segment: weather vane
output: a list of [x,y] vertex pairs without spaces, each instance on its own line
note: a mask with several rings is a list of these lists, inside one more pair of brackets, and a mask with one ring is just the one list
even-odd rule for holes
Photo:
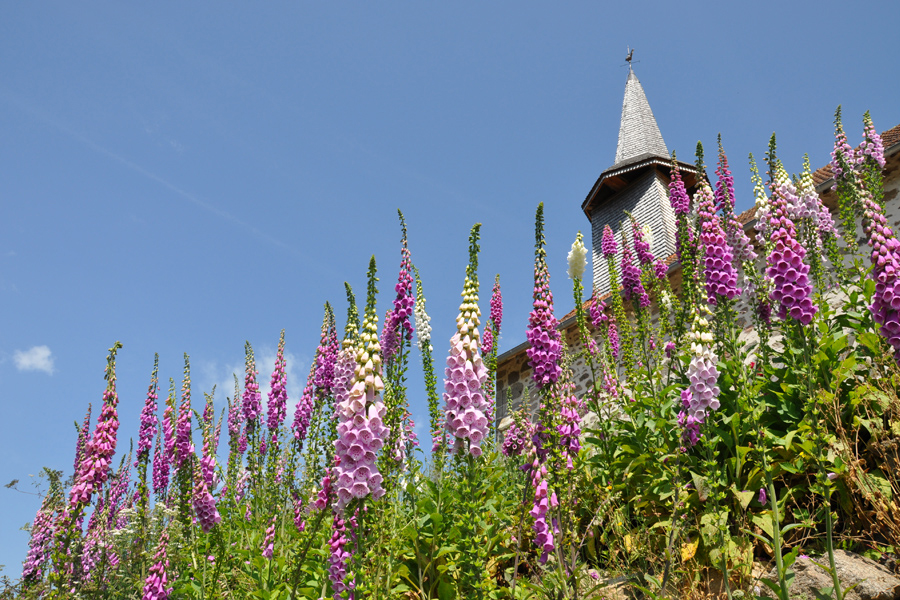
[[[626,61],[627,65],[629,68],[629,70],[633,70],[632,65],[634,49],[630,48],[631,47],[626,46],[627,52]],[[625,65],[620,65],[623,66],[627,66]],[[635,62],[639,62],[641,61],[637,61]]]

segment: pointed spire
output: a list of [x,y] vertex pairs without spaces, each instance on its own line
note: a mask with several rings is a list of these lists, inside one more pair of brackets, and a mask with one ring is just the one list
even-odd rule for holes
[[626,83],[618,142],[615,161],[613,168],[633,159],[646,154],[657,156],[668,157],[669,153],[640,82],[630,67]]

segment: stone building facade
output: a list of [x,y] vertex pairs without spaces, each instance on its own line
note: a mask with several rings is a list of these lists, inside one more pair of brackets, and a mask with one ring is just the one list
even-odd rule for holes
[[[599,298],[611,291],[605,262],[599,246],[603,229],[608,224],[616,234],[621,253],[621,229],[626,226],[631,240],[630,226],[624,211],[631,213],[642,225],[650,224],[653,238],[651,249],[656,257],[668,257],[670,285],[676,294],[681,290],[681,268],[675,260],[675,218],[668,200],[671,160],[638,78],[630,71],[627,79],[615,164],[601,174],[581,206],[592,227],[592,260],[595,291]],[[497,387],[496,424],[501,432],[509,426],[509,413],[519,409],[527,396],[532,414],[537,408],[538,400],[526,353],[528,346],[527,341],[501,354],[497,363]],[[882,134],[886,163],[884,171],[885,214],[895,231],[900,231],[900,124]],[[824,166],[813,174],[816,190],[825,205],[836,214],[837,198],[831,187],[833,182],[830,166]],[[591,372],[581,358],[572,363],[577,395],[585,395],[591,384]],[[559,327],[569,347],[577,343],[578,335],[574,311],[561,319]],[[693,195],[698,180],[693,165],[678,162],[689,194]],[[755,239],[756,207],[737,216],[748,234]],[[739,326],[747,331],[751,327],[746,295],[738,301]],[[866,237],[858,227],[860,255],[868,256]]]

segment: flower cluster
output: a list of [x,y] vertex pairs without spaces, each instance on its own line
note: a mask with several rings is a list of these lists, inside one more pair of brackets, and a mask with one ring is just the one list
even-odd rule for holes
[[334,382],[334,369],[340,347],[337,337],[334,313],[329,303],[325,303],[325,316],[323,320],[322,332],[319,345],[316,352],[315,367],[315,386],[319,397],[325,397],[331,395]]
[[681,176],[680,170],[673,156],[673,166],[670,173],[669,194],[670,203],[676,215],[687,215],[690,211],[690,199]]
[[265,531],[265,537],[261,547],[263,557],[267,559],[272,559],[274,552],[275,525],[277,518],[277,513],[272,518],[269,525]]
[[298,533],[304,533],[306,526],[304,506],[302,497],[298,494],[294,493],[293,497],[294,501],[294,523]]
[[622,274],[622,282],[623,288],[622,295],[625,300],[634,298],[637,306],[641,308],[646,308],[650,306],[650,299],[641,281],[641,269],[634,264],[630,250],[627,244],[624,240],[624,232],[623,234],[623,250],[621,266]]
[[[314,362],[310,370],[305,387],[302,393],[300,400],[295,408],[294,417],[292,425],[293,436],[297,443],[302,446],[306,436],[314,405],[313,398],[315,391],[316,366]],[[332,381],[334,380],[333,369],[332,371]]]
[[43,566],[49,557],[50,543],[53,537],[52,520],[52,512],[47,505],[47,496],[36,515],[32,526],[28,552],[23,567],[22,579],[27,582],[38,582],[42,580]]
[[[542,565],[548,560],[549,554],[555,549],[554,531],[547,522],[547,514],[551,508],[558,507],[558,499],[556,493],[548,489],[547,472],[547,467],[538,463],[538,459],[536,457],[532,469],[532,485],[535,490],[534,504],[529,514],[534,520],[535,543],[541,551],[540,561]],[[554,519],[550,519],[553,524]]]
[[382,331],[379,343],[382,349],[385,360],[389,360],[398,352],[400,344],[399,332],[396,327],[391,327],[394,311],[389,308],[384,315],[385,326]]
[[679,423],[683,429],[682,438],[684,444],[689,447],[694,446],[699,439],[699,426],[705,422],[708,411],[718,409],[720,405],[718,398],[720,392],[717,382],[719,376],[716,366],[718,360],[712,349],[713,337],[708,331],[709,323],[706,318],[695,314],[692,330],[689,335],[690,342],[691,358],[687,371],[689,387],[681,392],[682,409],[678,416]]
[[859,147],[856,152],[856,162],[861,165],[869,158],[881,169],[885,168],[884,148],[882,139],[875,128],[868,110],[864,116],[864,141]]
[[567,257],[568,266],[567,273],[570,279],[582,279],[587,262],[587,250],[583,242],[583,236],[579,231]]
[[237,444],[239,438],[241,434],[242,426],[244,418],[241,406],[238,402],[239,390],[237,377],[235,374],[235,394],[233,399],[229,400],[228,409],[227,425],[231,444]]
[[560,386],[558,393],[561,397],[560,402],[560,419],[557,425],[557,431],[562,449],[562,454],[565,458],[570,471],[573,467],[572,457],[577,455],[580,450],[581,420],[581,413],[584,409],[584,402],[575,395],[575,387],[573,383],[568,382]]
[[158,363],[158,354],[156,357],[150,384],[144,406],[140,415],[140,422],[139,435],[135,466],[142,462],[146,463],[149,458],[150,450],[157,427],[157,417],[156,417],[158,394],[157,395],[158,383],[157,375]]
[[248,430],[252,431],[254,430],[261,411],[261,395],[256,378],[258,374],[255,364],[255,360],[252,348],[248,340],[245,344],[245,382],[243,396],[243,411]]
[[514,418],[506,432],[501,448],[501,452],[507,457],[520,456],[526,449],[530,440],[531,432],[528,427],[527,421]]
[[556,330],[557,320],[553,314],[553,304],[552,293],[549,286],[549,275],[545,266],[535,268],[535,280],[533,309],[529,317],[529,323],[526,335],[530,346],[527,351],[532,371],[532,377],[540,388],[556,381],[560,373],[559,361],[561,353],[560,333]]
[[80,466],[83,456],[84,448],[88,440],[88,435],[90,431],[90,425],[92,409],[92,405],[89,403],[88,407],[81,429],[79,429],[76,444],[76,449],[73,469],[76,474]]
[[482,336],[482,340],[481,351],[483,355],[487,355],[491,353],[493,349],[493,335],[491,327],[486,327]]
[[617,249],[617,244],[612,229],[606,224],[602,233],[601,244],[601,251],[604,257],[608,259],[616,255]]
[[122,345],[117,341],[108,356],[106,373],[107,387],[103,396],[103,406],[91,439],[85,443],[81,462],[75,476],[75,483],[70,491],[70,503],[73,507],[78,504],[89,504],[93,493],[98,491],[108,479],[112,458],[115,453],[119,423],[117,411],[118,397],[116,390],[115,357],[117,351]]
[[184,379],[182,385],[182,400],[178,412],[175,429],[175,437],[174,454],[176,468],[180,470],[193,455],[194,449],[191,439],[192,432],[191,419],[191,390],[189,358],[185,353]]
[[535,234],[535,254],[533,308],[530,314],[526,336],[530,346],[526,351],[534,380],[539,388],[554,383],[561,373],[560,360],[562,350],[560,333],[557,329],[558,322],[553,313],[553,298],[549,283],[549,273],[546,262],[545,241],[543,231],[543,202],[537,208]]
[[[385,493],[382,487],[382,477],[375,463],[377,453],[382,447],[388,433],[387,427],[383,424],[386,410],[380,394],[383,390],[381,352],[377,332],[377,315],[375,311],[375,265],[374,256],[370,262],[367,305],[362,328],[357,344],[349,341],[339,355],[336,371],[336,387],[339,375],[343,380],[343,385],[349,387],[345,393],[342,389],[341,401],[335,405],[338,438],[335,443],[337,462],[334,468],[335,483],[337,487],[337,505],[340,510],[354,498],[362,499],[370,494],[376,500]],[[344,370],[348,367],[353,369],[352,376],[347,378]],[[345,354],[349,354],[356,364],[350,366]]]
[[284,330],[282,330],[278,346],[274,370],[271,377],[267,408],[267,425],[274,439],[285,418],[288,398],[286,384],[286,362],[284,356]]
[[599,329],[605,325],[606,329],[606,337],[610,352],[614,360],[618,358],[620,348],[620,344],[616,321],[612,318],[606,315],[606,303],[592,299],[589,310],[592,324],[595,328]]
[[168,533],[164,531],[160,540],[157,552],[154,558],[155,563],[150,568],[148,577],[146,578],[143,590],[142,600],[168,600],[173,588],[167,587],[168,579],[167,571],[169,567],[169,562],[166,553],[168,541]]
[[[353,590],[354,586],[352,581],[345,581],[347,577],[347,568],[353,555],[347,548],[350,540],[344,520],[340,513],[335,512],[333,519],[333,533],[329,542],[331,553],[329,559],[328,571],[335,599],[354,598]],[[346,597],[343,592],[349,593]]]
[[648,227],[642,228],[636,219],[631,219],[635,252],[640,265],[652,265],[655,259],[651,252],[651,243],[647,238],[646,234],[649,229]]
[[410,317],[414,315],[415,299],[412,293],[412,283],[410,254],[407,241],[407,230],[403,214],[398,210],[402,231],[401,266],[395,290],[397,294],[393,301],[393,309],[385,320],[385,335],[389,337],[391,342],[391,348],[382,347],[385,362],[389,360],[397,350],[393,343],[399,343],[399,336],[402,330],[407,341],[412,340],[413,328]]
[[163,495],[168,487],[170,466],[167,454],[162,446],[162,440],[163,434],[161,428],[157,433],[153,461],[153,473],[152,477],[154,493],[159,496]]
[[836,190],[839,182],[845,175],[843,165],[854,162],[854,151],[848,141],[845,133],[840,125],[840,111],[836,117],[838,128],[835,134],[835,143],[831,154],[832,158],[830,165],[834,180],[832,190]]
[[869,238],[868,244],[872,247],[871,260],[873,267],[871,276],[877,284],[870,309],[876,322],[880,325],[880,332],[893,348],[895,358],[900,364],[900,243],[895,236],[880,206],[868,196],[864,200],[865,209],[866,231]]
[[421,352],[427,349],[431,350],[430,339],[432,328],[430,324],[431,318],[427,313],[425,309],[425,301],[424,297],[420,295],[416,300],[414,311],[415,321],[415,328],[417,339],[417,344]]
[[734,212],[735,197],[733,176],[729,168],[727,158],[719,138],[719,160],[716,172],[718,178],[715,191],[716,206],[724,215],[727,245],[733,250],[735,259],[744,262],[753,262],[757,257],[752,245],[742,226],[738,221]]
[[483,388],[489,372],[481,357],[479,340],[480,310],[478,306],[478,294],[477,261],[479,225],[474,225],[470,238],[470,261],[467,268],[457,322],[457,330],[450,340],[450,350],[445,369],[444,395],[445,427],[453,442],[451,452],[462,454],[468,453],[475,457],[482,456],[481,444],[487,433],[489,403]]
[[503,313],[503,307],[501,291],[498,275],[495,279],[490,302],[490,319],[494,327],[499,333],[500,332]]
[[204,532],[208,533],[213,527],[221,521],[221,517],[217,509],[215,499],[211,494],[205,480],[198,471],[195,470],[193,496],[193,505],[197,520]]
[[216,484],[215,477],[216,455],[219,431],[218,427],[213,430],[212,422],[214,417],[214,409],[211,394],[207,394],[207,400],[203,417],[203,441],[202,456],[200,460],[200,468],[201,474],[204,480],[209,489],[214,489]]
[[773,248],[767,259],[766,277],[772,282],[771,298],[779,304],[779,318],[784,319],[790,317],[805,325],[810,323],[817,310],[810,297],[812,291],[808,275],[810,266],[802,262],[807,252],[799,242],[794,224],[788,215],[787,195],[791,193],[793,186],[783,169],[776,169],[772,201],[772,208],[769,218],[769,226]]
[[700,240],[704,250],[704,275],[708,303],[715,305],[721,298],[732,300],[740,294],[740,290],[737,286],[737,274],[734,268],[732,250],[727,241],[715,211],[715,200],[712,191],[704,180],[700,186],[695,196],[698,206],[698,219],[700,226]]

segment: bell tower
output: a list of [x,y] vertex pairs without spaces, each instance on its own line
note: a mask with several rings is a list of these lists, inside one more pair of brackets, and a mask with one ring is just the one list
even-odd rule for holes
[[[676,223],[674,212],[668,201],[668,189],[672,160],[642,86],[632,68],[629,54],[629,70],[626,82],[616,153],[613,165],[603,171],[583,202],[582,209],[591,223],[593,279],[595,292],[600,295],[610,292],[608,272],[601,250],[601,238],[605,226],[609,225],[615,234],[621,257],[621,231],[625,226],[630,245],[631,241],[630,225],[624,212],[630,212],[641,225],[650,227],[652,237],[651,250],[656,257],[664,260],[675,252]],[[678,161],[685,185],[690,193],[696,185],[696,171],[695,166]]]

